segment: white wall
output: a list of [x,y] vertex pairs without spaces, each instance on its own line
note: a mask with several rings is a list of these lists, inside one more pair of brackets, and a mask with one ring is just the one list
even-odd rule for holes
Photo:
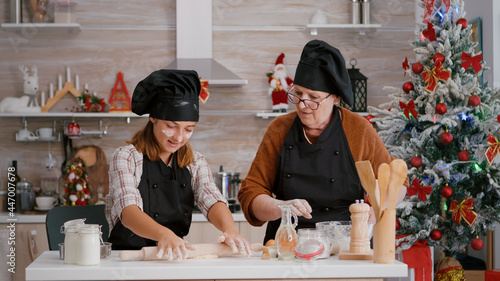
[[484,81],[488,81],[490,87],[496,88],[500,87],[500,69],[495,69],[495,66],[500,67],[500,53],[494,51],[500,49],[500,2],[497,0],[474,0],[465,1],[466,20],[471,20],[481,16],[482,24],[482,37],[483,59],[491,69],[485,72],[483,76]]

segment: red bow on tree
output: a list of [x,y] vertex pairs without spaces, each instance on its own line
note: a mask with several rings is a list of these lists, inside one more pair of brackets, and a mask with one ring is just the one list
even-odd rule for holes
[[209,85],[208,80],[200,80],[201,88],[199,98],[204,104],[206,102],[210,95],[208,91],[208,89]]
[[443,69],[441,61],[437,61],[434,65],[434,68],[430,69],[427,69],[424,73],[423,71],[422,76],[424,80],[428,84],[425,88],[427,91],[432,92],[436,89],[438,80],[446,81],[450,78],[451,74],[450,70]]
[[421,186],[420,182],[419,182],[416,177],[414,180],[413,178],[412,184],[407,190],[408,196],[410,197],[416,194],[418,194],[418,198],[422,201],[426,201],[427,199],[427,195],[429,195],[431,193],[432,189],[432,187],[428,186]]
[[403,69],[405,70],[404,75],[405,77],[406,73],[406,69],[407,70],[410,68],[407,57],[405,57],[405,60],[402,64]]
[[488,161],[490,165],[491,165],[493,161],[497,154],[500,154],[500,144],[499,140],[490,133],[488,135],[487,141],[489,146],[485,153]]
[[[423,20],[423,23],[428,23],[430,20],[433,13],[434,9],[435,0],[422,0],[425,4]],[[443,3],[446,7],[446,11],[444,12],[447,12],[450,6],[450,0],[442,0],[442,5]]]
[[481,63],[482,59],[482,54],[481,54],[474,56],[474,57],[467,53],[463,52],[462,53],[461,58],[463,61],[461,64],[462,67],[466,70],[472,65],[474,72],[477,73],[482,69]]
[[427,29],[422,32],[422,33],[424,37],[429,39],[429,41],[437,41],[435,30],[433,26],[429,21],[427,24]]
[[418,112],[415,109],[415,107],[414,100],[411,100],[407,103],[409,104],[406,104],[400,101],[399,103],[400,107],[400,108],[404,110],[404,114],[408,120],[409,118],[410,120],[410,114],[409,116],[410,112],[412,116],[413,116],[416,120],[418,116]]
[[452,217],[453,221],[454,221],[460,225],[461,225],[461,220],[462,218],[471,226],[477,217],[477,215],[473,210],[472,212],[473,206],[473,202],[472,198],[468,198],[470,199],[464,200],[459,204],[456,200],[452,200],[451,204],[450,205],[450,211],[453,211]]

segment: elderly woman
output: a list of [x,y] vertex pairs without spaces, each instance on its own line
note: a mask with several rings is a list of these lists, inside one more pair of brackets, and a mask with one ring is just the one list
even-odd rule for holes
[[199,95],[201,88],[198,74],[194,71],[182,70],[163,70],[155,71],[139,83],[135,89],[132,100],[132,111],[140,116],[149,112],[149,120],[144,128],[135,133],[129,145],[118,148],[113,155],[109,170],[110,192],[106,198],[106,216],[112,230],[109,239],[115,249],[140,249],[145,246],[158,246],[158,258],[164,256],[168,259],[183,259],[187,257],[187,251],[193,247],[183,237],[188,234],[195,202],[209,221],[223,233],[219,239],[232,247],[233,251],[246,255],[251,253],[250,244],[239,233],[225,199],[215,185],[208,165],[202,154],[192,150],[189,141],[199,120]]
[[[393,160],[372,125],[363,117],[337,105],[341,98],[352,107],[353,97],[349,76],[345,66],[345,62],[339,50],[322,41],[313,40],[304,47],[295,75],[293,90],[288,93],[289,101],[296,105],[296,111],[276,118],[268,127],[246,178],[242,183],[238,198],[246,218],[252,225],[260,226],[269,221],[264,242],[273,239],[280,223],[281,211],[278,205],[291,204],[294,213],[299,216],[298,228],[314,228],[316,222],[350,220],[349,206],[357,199],[365,198],[355,166],[356,161],[369,160],[376,171],[381,163],[388,163]],[[402,188],[398,198],[398,202],[404,198],[407,189]],[[371,221],[375,221],[371,210]]]

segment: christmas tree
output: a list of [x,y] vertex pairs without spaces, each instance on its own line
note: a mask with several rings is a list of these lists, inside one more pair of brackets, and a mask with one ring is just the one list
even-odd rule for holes
[[483,242],[477,237],[493,229],[500,218],[500,155],[499,131],[500,127],[500,91],[489,88],[487,83],[481,84],[480,77],[487,68],[481,53],[475,51],[476,43],[470,40],[472,29],[465,18],[464,4],[461,0],[424,1],[425,15],[417,33],[419,38],[411,43],[417,58],[413,62],[405,58],[403,63],[404,75],[409,79],[401,88],[385,87],[390,93],[391,101],[371,110],[380,136],[393,156],[405,160],[408,165],[408,175],[410,182],[406,198],[397,208],[397,234],[406,236],[397,240],[398,251],[409,249],[417,240],[428,240],[427,245],[441,247],[447,256],[462,252],[470,243],[475,250],[483,248]]

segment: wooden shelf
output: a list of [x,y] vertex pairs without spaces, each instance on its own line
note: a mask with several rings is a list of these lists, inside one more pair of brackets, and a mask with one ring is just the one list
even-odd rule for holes
[[351,29],[358,30],[360,34],[361,35],[365,35],[365,31],[368,30],[376,30],[382,28],[382,24],[307,24],[307,28],[311,30],[310,31],[311,35],[317,35],[318,33],[318,29],[322,29],[326,30],[331,29]]
[[1,23],[0,28],[11,32],[20,33],[25,30],[31,34],[35,32],[61,33],[74,34],[78,33],[82,30],[80,24],[76,23],[23,23],[19,24],[9,23]]

